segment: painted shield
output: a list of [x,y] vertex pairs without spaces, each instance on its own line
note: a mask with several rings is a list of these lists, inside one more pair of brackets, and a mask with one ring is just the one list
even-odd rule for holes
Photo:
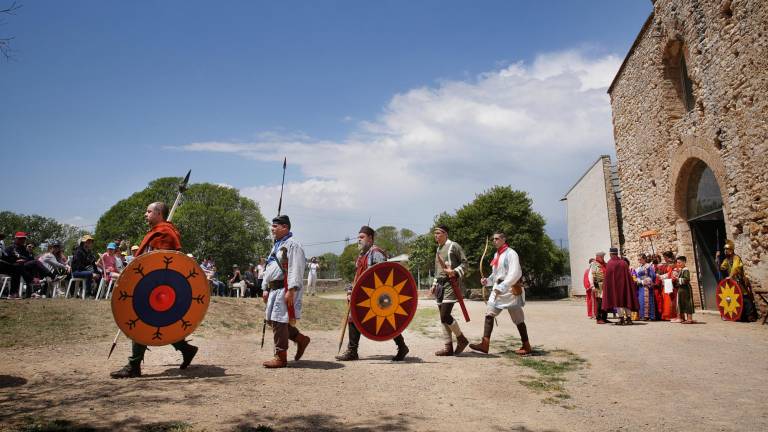
[[142,255],[133,260],[122,272],[114,289],[111,302],[113,316],[117,325],[127,337],[142,345],[161,346],[180,341],[192,333],[202,321],[208,308],[210,299],[208,282],[202,270],[195,260],[182,253],[174,251],[154,251]]
[[743,306],[743,290],[735,279],[725,278],[718,283],[716,294],[719,302],[717,306],[723,319],[733,321],[738,321],[741,317]]
[[407,327],[415,315],[418,303],[417,285],[411,273],[401,264],[393,262],[384,262],[369,268],[359,277],[354,286],[351,295],[351,317],[356,326],[364,336],[372,340],[381,341],[392,339],[402,333]]

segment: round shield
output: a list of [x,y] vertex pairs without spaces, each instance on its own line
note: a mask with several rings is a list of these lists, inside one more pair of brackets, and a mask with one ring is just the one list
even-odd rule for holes
[[180,341],[192,333],[203,320],[210,301],[208,281],[203,271],[195,260],[182,253],[174,251],[154,251],[142,255],[131,261],[121,274],[114,288],[111,303],[113,315],[116,323],[123,333],[135,342],[146,345],[161,346]]
[[384,262],[369,268],[358,278],[352,290],[350,311],[353,322],[363,335],[372,340],[381,341],[392,339],[402,333],[407,327],[415,315],[418,303],[418,295],[416,282],[410,272],[399,263],[391,262]]
[[733,321],[738,321],[741,317],[743,306],[743,293],[742,289],[736,280],[729,278],[725,278],[718,283],[716,294],[719,301],[718,308],[723,319]]

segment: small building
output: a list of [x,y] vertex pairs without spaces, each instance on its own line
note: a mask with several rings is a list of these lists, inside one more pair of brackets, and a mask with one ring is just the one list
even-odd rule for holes
[[652,12],[645,22],[608,90],[611,101],[618,171],[622,190],[623,228],[626,254],[635,264],[637,254],[648,250],[639,234],[646,230],[657,230],[656,249],[686,256],[691,269],[695,304],[706,309],[716,309],[715,255],[728,239],[735,241],[735,250],[744,260],[746,273],[756,288],[768,286],[768,2],[719,0],[654,0]]
[[582,281],[589,259],[595,257],[595,253],[599,251],[607,252],[612,245],[618,247],[622,243],[621,216],[621,193],[615,166],[611,165],[610,156],[604,155],[598,158],[568,191],[561,200],[566,202],[568,238],[571,274],[570,278],[571,288],[570,295],[582,296],[586,294]]

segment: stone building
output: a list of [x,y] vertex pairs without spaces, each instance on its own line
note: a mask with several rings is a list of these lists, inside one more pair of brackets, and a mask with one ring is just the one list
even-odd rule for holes
[[638,237],[643,230],[658,229],[657,249],[670,250],[689,258],[689,267],[695,267],[693,286],[697,306],[716,310],[715,297],[714,256],[728,238],[735,242],[736,252],[744,258],[746,271],[755,287],[768,288],[768,2],[760,0],[655,0],[653,8],[608,90],[611,100],[618,169],[622,190],[624,251],[634,261],[637,253],[648,251],[648,245]]
[[568,237],[571,278],[570,295],[582,296],[586,294],[583,284],[582,278],[590,258],[594,258],[597,251],[607,252],[611,246],[617,246],[622,243],[621,216],[621,196],[617,172],[608,155],[603,155],[597,159],[566,193],[561,200],[566,202]]

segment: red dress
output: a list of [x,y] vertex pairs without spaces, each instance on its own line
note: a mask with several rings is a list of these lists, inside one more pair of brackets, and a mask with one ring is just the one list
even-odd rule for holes
[[[657,276],[659,280],[659,287],[658,292],[660,296],[660,300],[657,296],[657,301],[660,306],[660,315],[662,320],[670,320],[678,318],[677,309],[677,275],[673,272],[674,268],[673,264],[664,263],[659,265],[657,273]],[[662,275],[665,275],[667,278],[672,280],[675,286],[672,293],[665,293],[664,290]]]
[[586,291],[587,314],[589,318],[594,318],[593,302],[594,302],[592,289],[589,280],[589,274],[591,269],[587,268],[584,273],[583,280],[583,284]]

